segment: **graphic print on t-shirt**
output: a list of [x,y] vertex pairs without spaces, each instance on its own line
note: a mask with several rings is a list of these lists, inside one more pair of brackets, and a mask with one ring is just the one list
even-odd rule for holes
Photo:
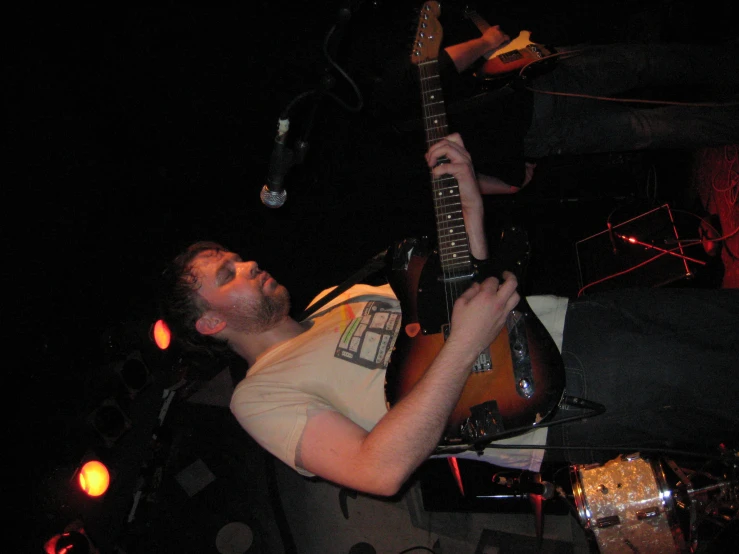
[[341,336],[334,356],[370,369],[382,369],[386,367],[389,361],[392,349],[399,332],[401,321],[401,314],[399,306],[381,301],[371,301],[366,304],[361,316],[355,318],[349,323]]

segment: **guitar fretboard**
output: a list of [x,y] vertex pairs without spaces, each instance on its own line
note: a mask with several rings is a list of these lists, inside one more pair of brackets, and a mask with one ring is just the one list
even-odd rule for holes
[[490,26],[477,12],[473,11],[469,11],[464,15],[471,20],[481,33],[484,33]]
[[[439,256],[445,280],[470,275],[472,268],[468,239],[464,223],[457,180],[449,175],[438,178],[432,178],[432,189],[436,221]],[[434,59],[418,64],[419,72],[424,124],[427,146],[429,147],[448,135],[447,118],[438,67],[438,60]]]

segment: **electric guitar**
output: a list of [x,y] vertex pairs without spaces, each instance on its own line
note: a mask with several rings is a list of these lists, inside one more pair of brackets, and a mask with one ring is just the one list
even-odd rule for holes
[[[489,82],[509,79],[516,75],[525,67],[533,62],[543,61],[555,52],[552,48],[531,41],[531,32],[527,30],[522,30],[517,37],[504,46],[484,56],[486,60],[475,73],[476,78]],[[468,7],[465,10],[465,16],[483,33],[492,26],[474,10]],[[542,63],[536,63],[536,70],[541,72],[551,65],[555,58]]]
[[[386,375],[386,394],[390,405],[397,403],[414,387],[441,349],[448,334],[453,303],[472,283],[475,277],[456,178],[448,176],[431,179],[437,230],[436,246],[428,238],[403,240],[387,251],[387,279],[402,305],[403,328],[396,343]],[[561,400],[564,390],[564,369],[560,354],[552,338],[523,298],[509,316],[502,332],[478,357],[461,395],[448,421],[440,446],[478,445],[483,442],[528,431],[551,415]],[[448,135],[444,101],[440,84],[437,60],[442,33],[438,18],[440,7],[437,1],[428,1],[423,6],[411,60],[419,68],[427,147]]]

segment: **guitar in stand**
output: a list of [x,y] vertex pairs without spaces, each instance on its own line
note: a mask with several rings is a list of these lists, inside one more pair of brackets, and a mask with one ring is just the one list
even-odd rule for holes
[[[521,301],[508,317],[506,325],[491,345],[480,353],[444,431],[440,446],[481,449],[483,444],[497,438],[517,435],[532,429],[552,415],[563,396],[565,381],[564,368],[560,354],[551,336],[521,294]],[[474,281],[475,275],[462,212],[457,180],[449,175],[431,179],[437,228],[436,244],[427,239],[406,239],[388,250],[388,279],[402,306],[404,332],[399,335],[387,372],[386,389],[388,402],[392,405],[401,400],[417,383],[442,347],[449,332],[451,308],[454,302]],[[438,56],[442,33],[438,18],[440,10],[438,2],[429,0],[422,8],[411,61],[419,70],[427,147],[448,136],[444,101],[440,85]]]

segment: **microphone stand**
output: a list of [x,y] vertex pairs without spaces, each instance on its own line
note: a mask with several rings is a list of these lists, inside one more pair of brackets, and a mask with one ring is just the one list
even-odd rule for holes
[[[334,67],[346,76],[341,69],[333,61],[335,57],[347,24],[352,14],[350,7],[343,6],[338,13],[338,22],[328,31],[323,44],[323,51],[330,65],[325,68],[324,74],[319,81],[319,86],[308,93],[313,99],[312,105],[302,137],[296,143],[297,156],[295,164],[302,163],[309,147],[309,137],[312,131],[318,109],[324,97],[330,96],[340,102],[331,92],[337,81],[330,73],[330,66]],[[361,98],[357,110],[361,108]],[[334,40],[330,41],[333,35]]]
[[[338,22],[331,27],[324,40],[323,51],[329,63],[317,87],[299,94],[289,103],[280,115],[280,120],[285,121],[289,120],[291,110],[300,102],[309,97],[313,99],[312,106],[302,136],[296,141],[294,150],[287,146],[285,148],[288,158],[286,172],[296,165],[303,164],[309,148],[309,137],[315,121],[319,106],[324,97],[329,96],[347,110],[357,112],[362,109],[363,101],[360,91],[347,74],[334,61],[339,43],[343,35],[347,23],[352,15],[351,4],[356,3],[358,8],[362,1],[349,3],[338,10]],[[337,80],[330,74],[331,66],[345,77],[350,83],[358,97],[358,102],[356,106],[349,106],[331,92]],[[331,41],[333,35],[335,40]]]

